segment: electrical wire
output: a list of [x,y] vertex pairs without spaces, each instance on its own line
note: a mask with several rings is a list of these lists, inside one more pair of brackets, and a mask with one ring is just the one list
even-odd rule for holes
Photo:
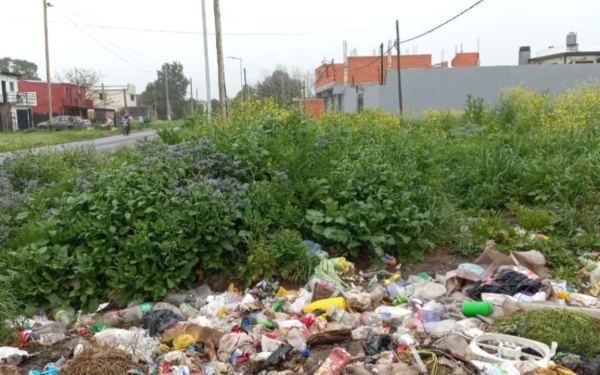
[[[395,44],[402,44],[410,42],[432,33],[437,30],[455,20],[461,16],[468,12],[484,1],[485,0],[480,0],[475,3],[469,7],[453,17],[433,28],[425,32],[405,40],[399,42],[394,43],[394,46],[390,47],[388,50],[383,53],[384,55],[391,51],[394,48],[400,48]],[[362,70],[367,67],[380,60],[380,57],[373,60],[366,65],[357,69],[356,71]]]
[[[105,34],[98,32],[95,30],[99,36],[100,36],[112,47],[136,62],[150,68],[154,68],[156,66],[153,64],[149,64],[135,57],[128,52],[127,51],[129,48],[119,41],[118,38],[111,34],[109,30],[105,32],[111,37],[109,39]],[[83,20],[84,20],[84,17],[71,7],[66,1],[62,3],[67,6],[76,16]],[[125,50],[113,42],[118,41],[124,46]],[[75,2],[74,3],[84,11],[86,11],[80,6]]]
[[[128,64],[134,67],[139,69],[140,67],[125,59],[121,56],[113,51],[113,50],[109,48],[97,39],[91,34],[81,27],[78,26],[82,31],[98,44],[116,57]],[[60,10],[60,8],[56,8],[65,18],[71,21],[70,17]]]

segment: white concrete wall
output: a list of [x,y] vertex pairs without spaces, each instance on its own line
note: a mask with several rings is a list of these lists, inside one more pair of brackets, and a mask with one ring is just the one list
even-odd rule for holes
[[136,89],[135,85],[129,84],[126,86],[121,86],[117,87],[113,86],[105,86],[104,90],[100,87],[94,87],[92,91],[92,98],[94,102],[94,106],[97,107],[120,110],[126,107],[137,107],[138,105],[136,97]]

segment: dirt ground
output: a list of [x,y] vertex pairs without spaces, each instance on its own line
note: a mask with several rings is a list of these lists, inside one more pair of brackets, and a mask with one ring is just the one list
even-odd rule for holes
[[69,341],[62,342],[48,348],[32,343],[25,346],[22,349],[30,353],[30,357],[21,364],[18,369],[21,375],[28,375],[30,370],[35,370],[41,372],[48,363],[55,363],[63,357],[68,360],[72,355],[72,350],[64,346]]

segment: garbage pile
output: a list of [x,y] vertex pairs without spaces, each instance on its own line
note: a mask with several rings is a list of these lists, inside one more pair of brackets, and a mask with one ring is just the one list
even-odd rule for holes
[[[240,293],[232,284],[225,293],[214,293],[206,284],[184,293],[169,293],[162,302],[133,304],[121,310],[105,311],[107,303],[90,315],[82,315],[68,309],[54,309],[51,320],[40,316],[21,320],[16,330],[19,339],[14,345],[0,348],[0,373],[11,373],[32,361],[40,353],[67,347],[68,355],[51,359],[30,371],[29,375],[126,374],[205,374],[266,374],[270,375],[299,374],[337,375],[342,374],[451,374],[456,375],[479,374],[597,374],[594,343],[588,342],[581,352],[570,347],[570,335],[564,335],[563,341],[541,342],[518,336],[527,331],[521,324],[538,311],[548,314],[542,319],[552,319],[554,310],[563,322],[581,320],[593,337],[594,328],[600,333],[600,267],[595,253],[583,259],[590,279],[585,291],[580,293],[564,281],[549,279],[543,255],[536,251],[514,252],[506,256],[488,248],[473,264],[461,264],[456,270],[403,276],[394,258],[386,255],[387,269],[360,273],[344,258],[329,259],[326,253],[317,248],[321,262],[304,288],[289,291],[275,282],[266,280]],[[513,334],[498,333],[496,319],[502,320],[504,329],[514,323]]]

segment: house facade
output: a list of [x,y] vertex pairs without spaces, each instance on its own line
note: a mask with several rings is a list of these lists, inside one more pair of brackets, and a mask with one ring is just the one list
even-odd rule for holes
[[11,73],[0,73],[0,131],[9,131],[24,130],[33,127],[34,122],[32,108],[37,105],[37,94],[21,86],[19,79],[20,75]]
[[103,108],[110,108],[119,111],[126,110],[130,107],[138,107],[138,98],[135,85],[127,83],[129,84],[122,86],[111,86],[105,85],[95,86],[90,90],[92,91],[91,96],[92,100],[99,106]]
[[571,32],[566,37],[566,44],[558,47],[552,46],[546,49],[538,51],[535,57],[531,57],[531,48],[528,46],[521,47],[519,51],[519,65],[546,65],[591,64],[600,64],[600,49],[591,50],[589,51],[581,50],[577,41],[577,33]]
[[93,109],[93,101],[86,98],[86,91],[85,87],[75,85],[66,83],[51,83],[52,103],[52,107],[50,110],[48,98],[47,83],[38,81],[19,81],[19,85],[23,91],[27,91],[36,93],[37,99],[36,105],[32,106],[33,120],[35,124],[47,120],[50,114],[53,116],[64,115],[80,116],[84,118],[88,118],[88,111]]

